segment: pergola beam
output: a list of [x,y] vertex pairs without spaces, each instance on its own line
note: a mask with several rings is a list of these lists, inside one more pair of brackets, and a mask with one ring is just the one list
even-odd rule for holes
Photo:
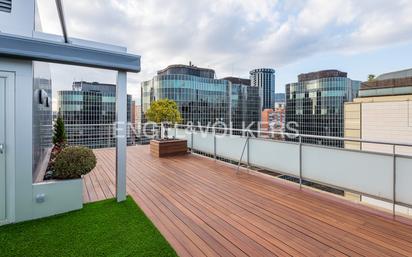
[[78,45],[74,43],[69,44],[62,42],[58,42],[50,40],[6,34],[0,32],[0,56],[14,58],[37,61],[41,61],[53,63],[58,63],[71,65],[105,69],[118,71],[135,72],[140,72],[140,56],[122,52],[118,52],[108,49]]

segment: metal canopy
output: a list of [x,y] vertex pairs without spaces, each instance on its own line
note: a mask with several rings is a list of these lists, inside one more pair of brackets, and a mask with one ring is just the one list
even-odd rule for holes
[[26,37],[0,33],[0,56],[1,56],[47,62],[90,67],[129,72],[140,72],[140,56],[121,52],[117,52],[109,50],[82,46],[73,44],[69,44],[36,38]]

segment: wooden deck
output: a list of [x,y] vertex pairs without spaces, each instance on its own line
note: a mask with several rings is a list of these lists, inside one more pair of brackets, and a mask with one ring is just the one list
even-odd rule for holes
[[[180,256],[408,256],[412,256],[412,227],[384,217],[329,196],[307,190],[299,190],[296,186],[260,175],[243,173],[237,174],[234,167],[206,158],[194,155],[164,158],[160,159],[151,156],[148,146],[128,147],[127,178],[127,189],[130,194],[174,248]],[[85,178],[84,200],[87,202],[114,197],[115,189],[115,153],[114,149],[95,150],[98,160],[97,168]]]

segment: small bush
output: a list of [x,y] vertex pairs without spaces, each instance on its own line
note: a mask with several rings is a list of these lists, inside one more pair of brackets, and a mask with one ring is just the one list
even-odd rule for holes
[[96,158],[92,150],[88,148],[84,147],[79,147],[68,147],[63,149],[57,156],[54,165],[55,172],[54,173],[54,178],[59,179],[72,179],[79,178],[93,170],[96,165]]
[[64,122],[60,112],[59,113],[57,119],[54,125],[53,126],[53,144],[60,146],[64,146],[66,144],[67,138]]

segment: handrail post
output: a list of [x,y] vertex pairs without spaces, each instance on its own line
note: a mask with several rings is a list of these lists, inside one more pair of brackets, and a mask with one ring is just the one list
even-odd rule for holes
[[249,146],[250,144],[250,140],[249,133],[247,133],[247,168],[250,168],[250,160],[249,155],[250,151],[249,147],[250,148]]
[[213,130],[213,134],[214,146],[214,157],[215,161],[217,159],[217,155],[216,142],[216,130],[214,126]]
[[247,137],[244,145],[242,151],[238,164],[237,168],[238,172],[239,172],[239,171],[243,157],[245,150],[248,146],[249,142],[249,137]]
[[194,152],[193,147],[193,141],[194,137],[193,132],[193,127],[191,127],[191,152],[193,153]]
[[163,135],[164,131],[163,122],[161,122],[159,127],[159,131],[158,131],[160,139],[163,139]]
[[299,135],[299,186],[301,190],[302,188],[302,137],[303,136]]
[[113,124],[114,128],[113,126],[113,129],[109,129],[107,133],[107,136],[108,140],[107,138],[108,147],[113,147],[114,145],[113,138],[115,138],[116,128],[115,126],[117,125]]
[[396,216],[396,146],[394,143],[392,151],[393,153],[393,217],[395,220]]

